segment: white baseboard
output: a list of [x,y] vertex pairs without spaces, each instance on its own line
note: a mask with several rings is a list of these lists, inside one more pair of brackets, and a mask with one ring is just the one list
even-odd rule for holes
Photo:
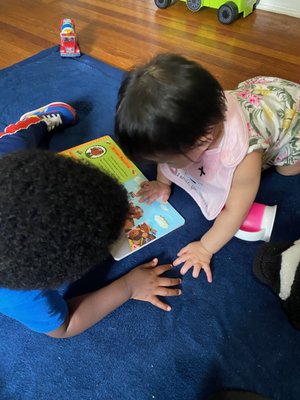
[[257,7],[257,9],[259,9],[276,13],[289,15],[291,16],[300,18],[300,2],[296,0],[288,0],[284,1],[280,0],[261,0]]

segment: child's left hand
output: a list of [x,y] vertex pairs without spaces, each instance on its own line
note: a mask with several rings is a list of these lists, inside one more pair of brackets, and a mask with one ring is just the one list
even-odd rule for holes
[[213,253],[208,252],[200,241],[196,241],[198,242],[193,242],[189,244],[180,250],[177,254],[178,257],[173,263],[174,266],[178,266],[179,264],[184,263],[180,271],[183,276],[190,268],[194,267],[192,275],[196,279],[199,275],[202,268],[205,272],[207,277],[208,282],[212,283],[212,275],[210,265],[210,261]]

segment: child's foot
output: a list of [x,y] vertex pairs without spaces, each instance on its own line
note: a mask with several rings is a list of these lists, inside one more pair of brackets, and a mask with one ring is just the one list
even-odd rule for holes
[[76,113],[75,109],[68,104],[61,102],[54,102],[40,108],[26,113],[20,117],[20,122],[34,116],[41,118],[42,120],[46,122],[47,126],[49,132],[56,128],[63,128],[67,126],[71,125],[75,122],[76,118]]

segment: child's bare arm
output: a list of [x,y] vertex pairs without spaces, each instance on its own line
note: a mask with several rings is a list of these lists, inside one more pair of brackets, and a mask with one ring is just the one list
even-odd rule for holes
[[102,289],[68,300],[69,312],[69,317],[61,326],[53,331],[48,333],[48,336],[59,338],[67,338],[78,334],[84,331],[98,322],[110,313],[130,299],[146,301],[163,310],[170,311],[171,307],[161,301],[157,296],[177,296],[181,294],[181,290],[171,287],[181,283],[180,279],[176,278],[161,277],[160,275],[171,269],[171,265],[157,265],[159,260],[155,259],[150,262],[135,268],[125,275]]
[[235,234],[242,224],[256,196],[259,187],[261,174],[261,167],[262,157],[261,152],[253,152],[245,157],[241,164],[237,168],[234,175],[231,189],[226,203],[224,208],[216,219],[212,227],[201,239],[201,241],[207,250],[214,254],[221,249]]
[[232,238],[239,228],[244,220],[254,200],[257,193],[260,181],[261,171],[261,161],[262,157],[260,152],[253,152],[247,156],[237,168],[235,172],[230,193],[224,208],[216,219],[211,229],[204,234],[200,241],[191,243],[186,246],[178,252],[178,258],[173,262],[174,266],[184,263],[180,273],[185,274],[190,268],[194,267],[193,276],[197,278],[203,267],[210,283],[212,279],[210,267],[210,262],[212,255],[218,251]]
[[171,186],[172,182],[166,177],[164,175],[161,171],[160,164],[158,164],[157,169],[157,179],[156,177],[157,181],[158,181],[164,184]]
[[[223,247],[234,235],[240,227],[246,216],[256,196],[260,182],[262,162],[262,153],[258,151],[255,151],[245,157],[236,169],[234,175],[230,192],[225,206],[216,219],[212,227],[201,239],[202,244],[209,253],[215,253]],[[158,180],[162,174],[162,179],[165,179],[168,184],[172,183],[166,178],[165,178],[158,167]]]

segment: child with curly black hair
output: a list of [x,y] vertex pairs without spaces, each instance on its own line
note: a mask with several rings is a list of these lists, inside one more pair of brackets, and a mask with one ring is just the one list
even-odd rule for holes
[[129,203],[125,189],[111,177],[94,167],[49,151],[35,148],[50,131],[59,127],[63,128],[75,122],[76,113],[72,107],[64,103],[52,103],[40,109],[26,114],[15,124],[8,126],[4,132],[0,133],[0,177],[0,312],[19,321],[34,331],[44,333],[55,338],[64,338],[76,335],[90,327],[112,311],[131,298],[147,301],[164,310],[169,311],[170,307],[159,299],[158,295],[174,296],[180,294],[179,289],[169,288],[180,283],[179,279],[161,277],[159,276],[170,269],[170,265],[158,265],[157,259],[135,268],[125,275],[102,289],[66,301],[57,290],[59,285],[73,281],[81,276],[97,263],[108,257],[108,249],[118,237],[129,213]]
[[210,264],[213,254],[220,250],[236,233],[244,220],[257,194],[262,170],[272,165],[283,175],[300,174],[300,84],[273,77],[255,77],[239,84],[237,89],[224,92],[218,81],[206,70],[196,63],[176,54],[162,54],[155,57],[146,64],[134,69],[127,74],[120,87],[116,115],[116,134],[123,150],[132,157],[138,157],[158,162],[158,172],[156,181],[142,183],[139,194],[141,202],[146,200],[149,204],[159,197],[166,201],[170,195],[172,182],[182,187],[193,197],[208,220],[215,220],[213,225],[199,240],[189,244],[179,251],[173,265],[183,264],[180,272],[184,274],[193,266],[193,276],[197,278],[202,267],[207,275],[208,282],[212,281]]

